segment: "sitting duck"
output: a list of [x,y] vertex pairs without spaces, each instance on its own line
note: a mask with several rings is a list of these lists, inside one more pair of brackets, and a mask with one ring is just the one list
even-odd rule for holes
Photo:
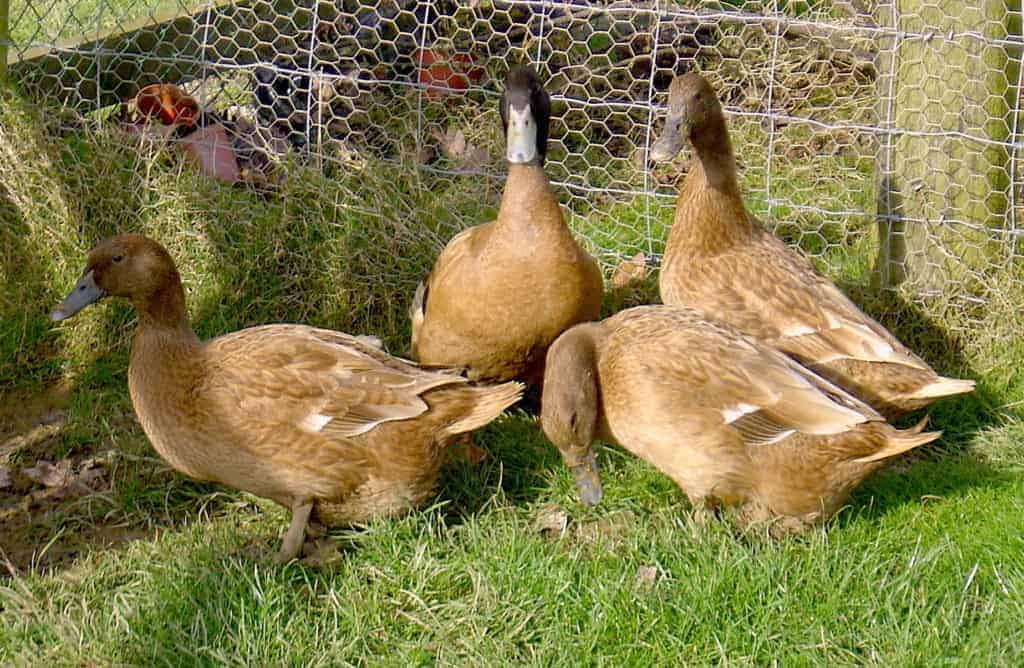
[[310,518],[328,526],[345,526],[399,513],[428,500],[434,492],[447,446],[457,435],[486,425],[522,396],[522,385],[514,382],[489,386],[475,385],[452,370],[428,370],[385,353],[377,339],[295,324],[275,324],[244,329],[202,342],[189,326],[180,276],[166,248],[144,236],[126,235],[106,239],[89,252],[86,268],[70,295],[51,313],[52,320],[61,321],[107,295],[129,298],[138,312],[138,328],[133,341],[128,374],[129,391],[140,424],[157,452],[176,470],[195,479],[216,482],[268,498],[291,510],[293,517],[277,559],[283,563],[299,555]]
[[757,224],[746,211],[738,184],[736,164],[721,105],[709,83],[696,72],[675,78],[670,86],[668,118],[662,135],[652,148],[651,157],[656,161],[673,159],[687,139],[692,144],[695,157],[681,188],[658,282],[664,304],[689,306],[774,346],[861,398],[890,418],[925,406],[941,398],[971,392],[975,381],[942,377],[872,318],[864,313],[832,283],[815,272],[809,261]]
[[740,522],[772,521],[775,533],[798,530],[833,516],[854,488],[888,459],[938,438],[942,432],[922,432],[925,422],[905,431],[892,427],[875,410],[777,350],[689,308],[657,305],[630,308],[602,321],[577,325],[561,335],[548,350],[541,414],[542,429],[573,472],[583,505],[596,505],[603,496],[592,442],[597,439],[617,444],[661,469],[687,494],[700,520],[713,508],[738,507]]
[[538,386],[542,380],[544,356],[548,346],[564,330],[577,323],[597,319],[602,304],[603,280],[596,261],[578,245],[562,216],[561,210],[544,170],[551,100],[530,67],[517,67],[509,72],[499,108],[507,143],[508,176],[496,220],[465,230],[454,237],[442,251],[429,275],[418,286],[410,312],[412,323],[412,357],[425,364],[462,367],[471,379],[502,381],[517,378]]

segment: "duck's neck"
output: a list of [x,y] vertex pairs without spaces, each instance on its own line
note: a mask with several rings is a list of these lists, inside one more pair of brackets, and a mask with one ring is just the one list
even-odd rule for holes
[[179,277],[175,271],[155,291],[143,297],[136,298],[133,302],[139,317],[139,332],[161,333],[172,338],[177,337],[186,345],[198,344],[198,339],[192,331],[187,318],[184,293]]
[[564,222],[558,202],[554,195],[548,179],[541,166],[532,164],[510,164],[507,178],[499,210],[497,223],[502,227],[531,228],[535,229],[554,226],[564,229]]
[[696,157],[694,167],[699,166],[706,186],[725,193],[739,195],[737,180],[737,170],[731,140],[723,117],[719,114],[708,127],[692,136],[692,143]]
[[735,160],[730,139],[723,119],[719,118],[717,122],[692,137],[694,156],[689,173],[680,188],[674,223],[668,244],[678,246],[684,245],[698,247],[702,253],[714,252],[742,241],[751,234],[752,226],[744,206],[738,184]]

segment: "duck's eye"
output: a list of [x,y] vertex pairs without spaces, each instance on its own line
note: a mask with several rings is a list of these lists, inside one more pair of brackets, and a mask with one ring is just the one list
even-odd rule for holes
[[118,263],[122,261],[123,257],[122,255],[115,255],[112,259],[113,263]]

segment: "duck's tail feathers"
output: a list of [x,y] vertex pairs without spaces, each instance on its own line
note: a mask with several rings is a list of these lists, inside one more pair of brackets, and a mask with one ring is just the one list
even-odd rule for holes
[[410,349],[411,355],[414,359],[418,359],[418,336],[425,317],[425,305],[427,293],[427,286],[428,276],[423,279],[418,285],[409,308],[409,314],[411,322],[411,336]]
[[888,438],[884,446],[873,454],[853,460],[860,463],[869,463],[879,461],[893,457],[938,439],[942,435],[942,431],[923,432],[929,418],[926,416],[912,427],[904,430],[894,430],[894,434]]
[[975,389],[975,381],[971,380],[942,377],[940,376],[934,381],[920,388],[911,395],[911,399],[934,399],[968,393]]
[[474,430],[484,426],[494,420],[506,409],[520,400],[525,388],[524,384],[515,381],[494,385],[461,386],[458,391],[472,393],[471,405],[468,411],[446,427],[445,431],[450,435],[454,435]]

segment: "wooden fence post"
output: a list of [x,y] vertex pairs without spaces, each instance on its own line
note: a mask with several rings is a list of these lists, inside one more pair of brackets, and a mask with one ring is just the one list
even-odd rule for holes
[[875,17],[878,26],[894,31],[882,35],[877,63],[878,117],[883,128],[896,128],[896,134],[883,133],[877,164],[879,252],[872,279],[876,286],[892,287],[906,280],[918,290],[943,291],[951,281],[963,282],[967,270],[985,267],[996,251],[990,229],[1005,226],[1009,197],[1009,153],[1004,143],[1010,141],[1013,105],[1009,95],[1015,93],[1020,56],[1007,43],[996,43],[1019,31],[1019,0],[880,0]]
[[8,46],[10,41],[9,32],[9,0],[0,0],[0,84],[6,83]]

